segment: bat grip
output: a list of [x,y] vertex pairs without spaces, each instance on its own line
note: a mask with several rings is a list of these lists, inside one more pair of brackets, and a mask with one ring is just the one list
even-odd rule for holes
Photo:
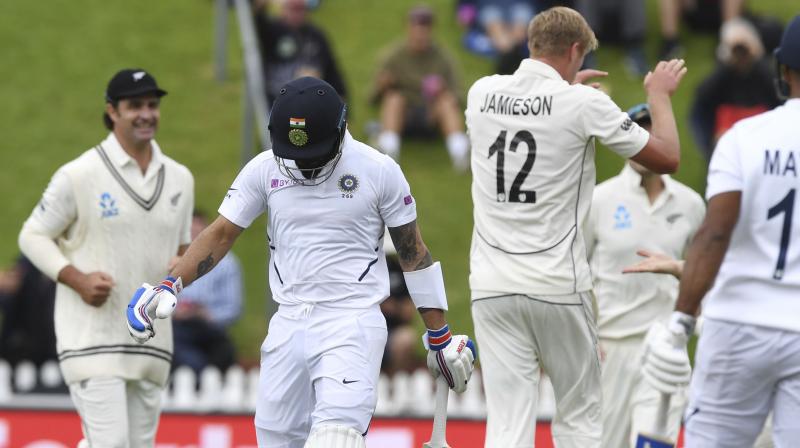
[[449,387],[444,377],[440,375],[437,379],[436,383],[435,402],[435,408],[433,426],[433,430],[431,436],[431,445],[437,447],[442,447],[446,446],[446,434],[447,412],[449,393]]
[[667,423],[670,405],[671,398],[671,394],[661,392],[656,417],[656,433],[661,436],[667,436],[668,432]]

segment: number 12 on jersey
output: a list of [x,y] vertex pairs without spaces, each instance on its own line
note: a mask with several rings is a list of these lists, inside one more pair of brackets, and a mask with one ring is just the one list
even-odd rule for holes
[[506,195],[505,184],[505,174],[504,167],[507,130],[502,130],[495,141],[490,147],[488,157],[490,158],[496,154],[496,170],[497,194],[496,198],[498,202],[536,203],[536,191],[521,191],[521,186],[528,175],[534,164],[536,157],[536,141],[530,132],[526,130],[518,131],[511,140],[508,150],[515,153],[520,143],[524,143],[527,147],[528,151],[526,158],[520,170],[515,177],[508,195]]

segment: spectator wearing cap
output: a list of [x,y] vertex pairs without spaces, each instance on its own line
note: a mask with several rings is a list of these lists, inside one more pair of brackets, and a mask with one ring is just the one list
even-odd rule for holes
[[464,131],[464,120],[461,102],[457,93],[462,91],[459,80],[459,71],[452,57],[433,41],[432,30],[435,20],[432,10],[426,6],[415,6],[408,14],[407,33],[405,39],[385,50],[385,56],[379,64],[374,84],[372,100],[380,106],[380,130],[375,143],[378,149],[397,160],[400,156],[401,136],[431,137],[438,130],[444,136],[447,149],[454,167],[459,171],[467,171],[469,163],[469,142]]
[[[660,394],[644,379],[641,369],[645,338],[653,323],[667,320],[677,295],[678,280],[671,276],[651,274],[625,275],[622,268],[638,263],[640,256],[658,252],[680,260],[705,215],[705,206],[701,197],[689,187],[676,181],[667,175],[659,175],[632,161],[628,161],[620,174],[601,183],[595,188],[589,216],[584,231],[597,304],[598,337],[601,351],[603,404],[602,413],[603,429],[601,446],[605,448],[625,448],[634,446],[637,433],[650,431],[659,406]],[[671,438],[676,440],[686,399],[685,389],[673,395],[669,407],[667,429]],[[641,104],[628,110],[630,119],[649,131],[652,123],[648,104]]]
[[725,22],[720,32],[720,42],[717,49],[717,64],[715,69],[696,89],[690,113],[690,125],[696,143],[709,161],[718,138],[739,120],[772,109],[781,103],[774,86],[774,73],[764,55],[764,48],[758,33],[754,26],[744,19],[738,18]]
[[61,371],[81,420],[84,437],[90,447],[152,447],[154,443],[163,392],[170,369],[173,341],[170,321],[159,322],[155,337],[143,345],[134,344],[123,321],[130,291],[136,290],[142,278],[154,283],[167,274],[170,263],[189,245],[194,193],[193,178],[188,169],[163,153],[155,138],[160,122],[160,102],[167,92],[160,88],[151,74],[142,69],[124,69],[115,74],[107,85],[103,121],[110,132],[104,140],[57,170],[20,232],[19,247],[35,267],[57,283],[54,316],[57,353]]
[[[310,76],[322,79],[331,84],[341,97],[347,99],[347,91],[345,83],[337,64],[335,54],[323,30],[308,21],[308,5],[306,0],[254,0],[256,30],[261,48],[267,98],[270,104],[275,100],[281,86],[292,80],[306,76]],[[274,16],[269,15],[269,7],[264,6],[270,3],[276,3],[278,13]]]

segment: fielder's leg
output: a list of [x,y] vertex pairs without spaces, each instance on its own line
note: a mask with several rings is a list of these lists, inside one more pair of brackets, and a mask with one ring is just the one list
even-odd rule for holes
[[602,423],[601,408],[602,387],[596,328],[590,295],[586,293],[576,294],[569,305],[565,297],[541,297],[536,317],[535,333],[540,349],[541,363],[545,372],[550,376],[555,395],[557,409],[552,428],[554,443],[557,448],[584,448],[601,446]]
[[531,447],[535,436],[536,414],[540,374],[538,351],[528,314],[519,312],[519,306],[530,306],[529,299],[523,296],[512,295],[504,297],[473,301],[472,310],[476,339],[481,359],[483,380],[487,403],[486,448],[502,447],[511,448]]
[[778,341],[778,332],[761,327],[706,319],[699,341],[695,358],[695,368],[690,385],[689,402],[684,419],[686,427],[686,446],[693,448],[721,447],[728,448],[751,448],[761,429],[771,406],[776,377],[775,361],[777,357],[774,348]]
[[157,384],[144,380],[137,381],[126,381],[126,387],[127,399],[130,448],[149,448],[154,446],[161,408],[161,401],[163,388]]
[[628,439],[631,428],[631,400],[638,372],[641,364],[633,361],[632,355],[641,349],[641,338],[626,338],[621,340],[611,339],[601,339],[600,346],[604,354],[604,358],[602,362],[602,384],[603,402],[602,417],[603,423],[602,446],[606,448],[627,448],[631,446]]
[[120,378],[112,377],[97,377],[74,383],[69,385],[70,394],[82,421],[84,437],[91,447],[124,448],[128,448],[128,423],[125,381]]

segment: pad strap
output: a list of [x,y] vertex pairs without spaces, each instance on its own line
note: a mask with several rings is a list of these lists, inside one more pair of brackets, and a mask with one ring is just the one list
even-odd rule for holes
[[183,289],[181,277],[175,278],[168,275],[157,287],[157,288],[169,291],[171,293],[176,297]]

